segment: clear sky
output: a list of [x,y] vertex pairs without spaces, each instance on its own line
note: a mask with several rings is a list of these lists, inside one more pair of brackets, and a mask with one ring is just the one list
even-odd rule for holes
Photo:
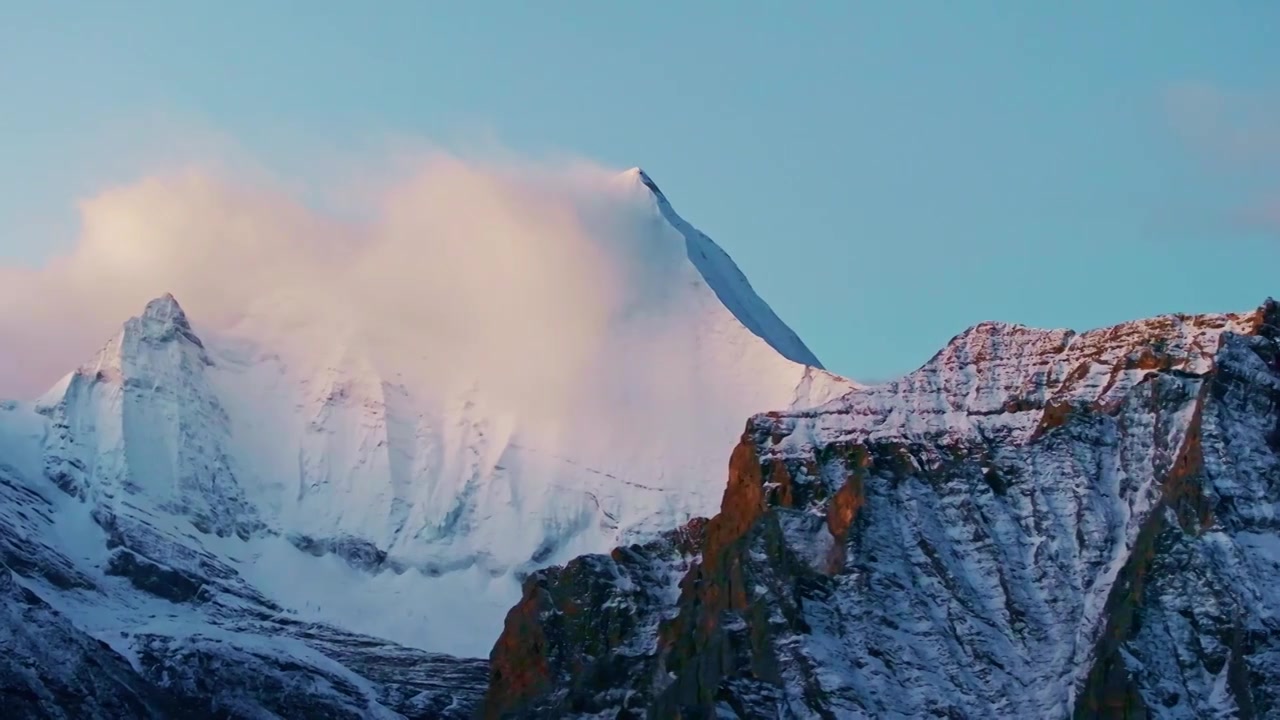
[[460,144],[494,142],[523,155],[575,154],[621,168],[640,165],[660,184],[677,209],[729,251],[760,293],[832,369],[864,379],[884,378],[917,367],[954,334],[985,318],[1082,329],[1161,312],[1247,309],[1280,290],[1280,3],[1258,1],[1102,3],[678,2],[417,2],[37,3],[0,0],[0,262],[38,265],[71,245],[76,232],[74,201],[186,152],[215,153],[225,145],[285,173],[304,175],[322,158],[403,136]]

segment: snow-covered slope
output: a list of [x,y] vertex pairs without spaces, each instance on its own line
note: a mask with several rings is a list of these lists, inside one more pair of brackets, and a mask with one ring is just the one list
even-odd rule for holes
[[[722,490],[724,453],[741,431],[743,418],[768,408],[817,406],[855,387],[821,369],[810,352],[758,297],[724,252],[678,217],[650,179],[637,168],[613,180],[629,213],[604,225],[618,234],[592,238],[641,258],[624,299],[610,298],[609,315],[586,337],[576,330],[563,368],[523,368],[518,355],[499,376],[465,343],[468,318],[412,306],[381,312],[279,292],[234,319],[202,326],[199,306],[185,309],[169,294],[152,301],[94,356],[32,403],[7,402],[0,414],[0,462],[20,495],[30,492],[42,520],[13,516],[4,528],[12,544],[32,543],[40,552],[6,560],[18,584],[44,601],[62,624],[110,643],[144,678],[182,678],[178,700],[206,697],[211,690],[195,668],[221,667],[220,681],[234,687],[259,671],[283,683],[264,693],[264,713],[310,682],[329,689],[312,693],[340,713],[401,712],[453,697],[426,682],[387,676],[387,662],[432,667],[431,650],[469,657],[486,656],[525,575],[534,569],[657,534],[715,510]],[[544,359],[536,345],[563,341],[554,318],[541,327],[518,328],[520,342],[502,349]],[[475,667],[453,666],[474,684],[457,699],[457,712],[477,696]],[[286,657],[305,668],[277,678]],[[447,328],[423,321],[444,317]]]

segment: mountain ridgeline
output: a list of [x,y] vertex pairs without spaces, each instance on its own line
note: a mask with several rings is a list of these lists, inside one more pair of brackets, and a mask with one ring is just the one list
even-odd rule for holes
[[1256,312],[1236,315],[1165,316],[1080,334],[985,322],[957,337],[925,366],[900,380],[855,392],[814,410],[763,414],[752,418],[731,457],[720,513],[649,541],[531,575],[493,651],[484,717],[817,718],[895,717],[1180,718],[1280,716],[1280,308],[1270,299]]

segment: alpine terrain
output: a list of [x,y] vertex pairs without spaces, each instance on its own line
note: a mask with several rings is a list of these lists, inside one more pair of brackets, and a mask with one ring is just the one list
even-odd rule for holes
[[1230,315],[1170,315],[1082,333],[985,322],[961,334],[922,368],[894,382],[856,390],[821,407],[755,415],[733,451],[719,513],[658,537],[531,574],[491,656],[491,681],[482,711],[485,717],[818,718],[1266,718],[1280,715],[1280,306],[1270,299],[1254,312]]
[[[477,708],[488,678],[487,662],[486,657],[528,573],[577,556],[662,537],[664,532],[715,512],[723,486],[723,459],[747,416],[767,409],[815,407],[856,387],[824,371],[811,353],[757,296],[724,251],[677,216],[657,186],[638,168],[612,180],[608,190],[630,211],[591,238],[642,259],[640,277],[590,337],[575,337],[567,373],[545,368],[533,380],[489,373],[458,358],[456,340],[468,336],[466,316],[437,328],[412,307],[362,314],[296,300],[285,293],[230,321],[205,326],[168,294],[149,302],[94,354],[36,400],[0,403],[0,703],[6,718],[230,717],[243,718],[467,717]],[[513,352],[529,353],[567,341],[552,317],[541,327],[525,327]]]
[[[627,260],[603,281],[554,282],[513,261],[502,242],[475,267],[483,288],[516,300],[475,316],[476,303],[324,300],[285,285],[238,314],[189,312],[167,293],[147,303],[113,338],[36,399],[0,402],[0,714],[7,718],[855,718],[1280,717],[1280,308],[1273,300],[1242,314],[1164,316],[1081,333],[985,322],[959,335],[923,367],[896,381],[865,387],[830,374],[760,299],[723,250],[680,218],[649,176],[636,169],[607,181],[608,212],[591,203],[565,224],[587,241],[550,264],[576,262],[596,249]],[[556,311],[508,321],[497,338],[476,328],[528,305]],[[438,268],[407,268],[444,283]]]

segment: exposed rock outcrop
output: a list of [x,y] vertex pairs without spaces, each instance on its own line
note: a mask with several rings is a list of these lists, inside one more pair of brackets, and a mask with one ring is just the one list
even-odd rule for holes
[[[647,572],[591,558],[532,576],[492,655],[493,674],[484,709],[487,717],[824,717],[1270,717],[1280,712],[1280,405],[1280,312],[1271,300],[1254,313],[1234,315],[1166,316],[1080,334],[985,322],[962,334],[921,369],[895,382],[857,392],[815,410],[753,417],[732,457],[721,513],[706,524],[678,594],[635,595],[619,579]],[[617,637],[618,620],[607,610],[570,612],[542,600],[585,594],[600,608],[625,597],[637,618],[657,619],[657,642],[644,652],[634,651],[647,626]],[[579,653],[570,638],[605,636],[610,642]],[[668,561],[640,558],[652,570]],[[503,668],[533,668],[530,678]]]

